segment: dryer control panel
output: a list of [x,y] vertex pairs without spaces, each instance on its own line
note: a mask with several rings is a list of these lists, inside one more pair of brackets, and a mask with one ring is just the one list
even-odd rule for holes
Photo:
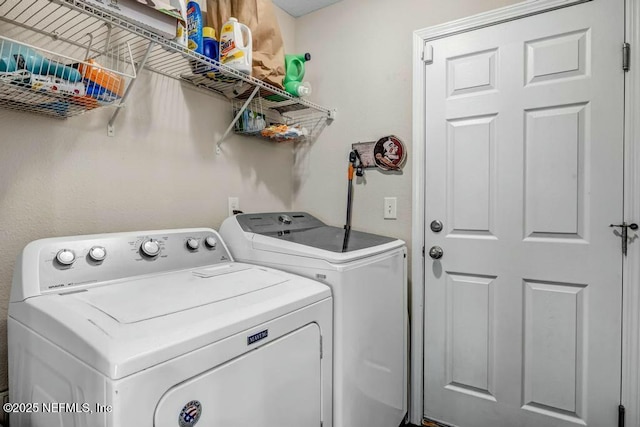
[[[22,256],[22,286],[26,288],[24,297],[35,296],[34,291],[40,294],[47,293],[62,293],[89,286],[132,277],[200,267],[232,262],[232,258],[217,232],[211,229],[183,229],[124,233],[45,239],[32,242],[24,250]],[[32,286],[35,279],[37,286]]]

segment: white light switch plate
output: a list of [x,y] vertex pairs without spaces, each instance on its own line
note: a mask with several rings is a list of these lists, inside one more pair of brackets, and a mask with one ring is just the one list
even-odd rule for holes
[[384,219],[397,219],[397,198],[395,197],[385,197],[384,200]]
[[233,216],[233,211],[236,210],[240,210],[239,199],[238,197],[229,197],[228,200],[228,216]]

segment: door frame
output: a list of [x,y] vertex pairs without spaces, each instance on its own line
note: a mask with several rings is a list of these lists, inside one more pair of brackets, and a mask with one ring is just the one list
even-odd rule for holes
[[[412,137],[413,163],[412,226],[411,309],[411,333],[409,421],[420,426],[423,418],[423,369],[424,329],[425,207],[425,174],[426,150],[422,141],[426,142],[424,93],[425,89],[425,66],[422,58],[424,46],[426,42],[541,13],[586,2],[604,0],[529,0],[458,20],[414,31],[413,36],[413,126]],[[640,45],[640,0],[625,0],[625,38],[632,46],[630,69],[625,78],[624,181],[624,219],[629,222],[640,222],[640,146],[636,141],[640,136],[640,55],[633,48]],[[629,247],[627,258],[623,261],[622,374],[622,389],[627,425],[640,425],[640,332],[640,239]]]

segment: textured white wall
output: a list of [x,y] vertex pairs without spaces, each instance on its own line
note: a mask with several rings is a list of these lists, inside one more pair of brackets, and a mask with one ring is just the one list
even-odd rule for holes
[[[239,196],[241,209],[254,211],[291,209],[293,156],[291,144],[277,144],[255,138],[230,136],[223,145],[223,155],[215,155],[215,143],[231,121],[231,106],[225,101],[183,85],[174,80],[144,72],[136,83],[129,103],[116,122],[116,138],[106,137],[106,125],[113,110],[95,111],[64,121],[0,109],[0,302],[0,390],[7,388],[6,341],[6,316],[14,262],[22,248],[30,241],[45,237],[125,231],[188,227],[218,227],[227,215],[227,197]],[[283,12],[277,15],[290,38],[293,33],[294,19]]]
[[[340,225],[345,223],[347,184],[346,174],[348,154],[352,143],[377,140],[386,135],[396,135],[406,144],[408,153],[407,162],[401,174],[370,169],[366,170],[365,175],[354,187],[354,205],[352,226],[356,229],[400,238],[411,243],[412,139],[412,32],[416,30],[518,2],[517,0],[343,0],[337,3],[296,20],[296,47],[301,52],[310,52],[313,58],[306,66],[306,78],[314,85],[312,99],[319,104],[337,108],[337,120],[324,131],[313,145],[300,145],[295,149],[294,209],[306,210],[335,225]],[[397,197],[398,220],[383,220],[383,197]]]
[[281,33],[284,43],[285,53],[295,52],[295,31],[296,19],[278,7],[274,6],[274,7],[279,24]]

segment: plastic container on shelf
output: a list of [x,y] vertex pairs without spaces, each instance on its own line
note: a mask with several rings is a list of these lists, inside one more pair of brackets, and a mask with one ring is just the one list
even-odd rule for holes
[[96,61],[90,59],[83,63],[78,64],[78,69],[81,73],[83,77],[83,81],[86,86],[86,95],[82,97],[72,99],[75,104],[82,105],[88,109],[92,109],[102,105],[108,105],[122,98],[125,90],[125,80],[122,76],[101,67]]
[[[202,54],[207,57],[218,62],[220,61],[219,52],[219,44],[216,38],[215,33],[215,29],[211,27],[203,27],[203,50]],[[217,71],[217,67],[211,66],[213,67],[208,67],[202,72],[208,72]]]
[[311,59],[310,53],[306,53],[304,54],[295,54],[297,55],[289,54],[285,54],[285,76],[283,82],[285,85],[289,82],[295,81],[302,82],[305,74],[305,62]]
[[170,4],[178,10],[179,10],[184,20],[184,22],[178,20],[177,24],[176,33],[176,37],[174,41],[184,47],[188,47],[188,37],[186,24],[187,20],[187,8],[185,0],[171,0]]
[[308,96],[311,92],[311,85],[307,82],[302,82],[305,75],[305,62],[310,60],[312,56],[308,53],[303,54],[285,54],[285,76],[283,80],[284,89],[290,94],[297,97],[301,97]]
[[310,95],[312,90],[310,82],[289,81],[284,85],[285,91],[292,95],[296,97],[304,97]]
[[194,1],[189,1],[187,4],[187,25],[188,47],[189,49],[201,54],[203,53],[203,32],[202,34],[203,24],[202,15],[200,7],[198,3]]
[[0,40],[0,73],[8,73],[15,72],[19,70],[26,70],[34,74],[45,75],[52,75],[67,81],[74,83],[78,82],[82,80],[82,75],[77,70],[54,61],[52,61],[29,47],[18,43]]
[[251,31],[249,27],[241,23],[235,18],[231,17],[223,26],[220,36],[220,62],[225,65],[238,71],[250,75],[252,67],[252,40]]

